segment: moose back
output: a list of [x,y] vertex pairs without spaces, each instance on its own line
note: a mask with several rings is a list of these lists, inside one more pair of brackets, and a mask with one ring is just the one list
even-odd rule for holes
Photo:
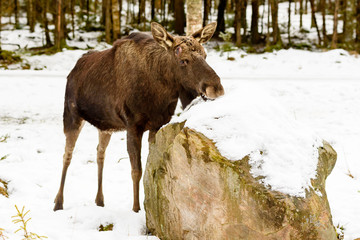
[[65,95],[63,121],[66,140],[65,152],[63,158],[63,167],[60,187],[56,197],[54,211],[63,209],[63,193],[67,169],[70,164],[74,147],[85,120],[99,129],[99,142],[97,148],[98,180],[98,190],[95,202],[99,206],[104,206],[104,199],[102,189],[102,177],[105,151],[113,131],[127,130],[127,149],[131,163],[133,186],[133,211],[138,212],[140,208],[139,201],[139,183],[142,173],[140,152],[143,133],[149,129],[149,141],[152,141],[158,129],[169,121],[174,112],[179,97],[184,107],[200,94],[205,98],[214,99],[224,94],[224,90],[216,73],[205,61],[206,53],[201,45],[211,39],[216,27],[216,23],[211,23],[190,36],[184,37],[170,35],[160,24],[151,23],[152,36],[142,33],[134,33],[125,38],[116,41],[112,48],[99,52],[90,52],[82,56],[68,76]]

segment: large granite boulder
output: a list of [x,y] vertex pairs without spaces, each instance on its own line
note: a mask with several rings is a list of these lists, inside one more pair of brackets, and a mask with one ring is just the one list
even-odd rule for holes
[[197,131],[184,127],[184,123],[174,123],[162,128],[156,135],[155,142],[151,144],[144,177],[146,224],[150,232],[162,239],[257,239],[263,240],[268,239],[320,239],[329,240],[336,239],[336,233],[332,223],[332,219],[325,189],[325,181],[335,165],[337,155],[331,146],[326,142],[318,149],[319,155],[316,178],[311,180],[311,186],[306,192],[306,197],[296,197],[272,190],[260,183],[261,176],[254,179],[250,172],[249,155],[238,161],[230,161],[221,155],[212,141]]

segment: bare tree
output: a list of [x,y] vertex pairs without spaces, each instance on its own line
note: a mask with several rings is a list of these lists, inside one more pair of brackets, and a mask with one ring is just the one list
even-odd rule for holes
[[112,0],[112,21],[113,39],[115,40],[119,38],[120,38],[120,31],[121,21],[120,8],[118,0]]
[[288,22],[287,26],[288,40],[288,44],[291,45],[291,32],[290,34],[291,26],[291,0],[288,0],[289,5],[288,6]]
[[[144,25],[142,26],[145,26],[145,0],[139,0],[139,4],[138,19],[138,24],[144,23]],[[144,27],[142,29],[144,30],[145,29]]]
[[355,28],[354,22],[355,10],[355,1],[353,0],[344,0],[343,19],[343,42],[351,45],[354,41],[353,35]]
[[220,32],[225,32],[225,22],[224,18],[225,10],[227,2],[227,0],[221,0],[219,1],[218,10],[217,22],[217,26],[216,30],[215,35],[218,36]]
[[360,42],[360,0],[357,0],[356,15],[356,36],[355,41],[358,45]]
[[48,21],[47,14],[49,6],[49,1],[47,0],[42,0],[43,10],[43,23],[45,32],[45,36],[46,42],[45,46],[48,47],[52,46],[52,43],[50,37],[49,26],[48,28],[49,23]]
[[174,9],[175,25],[175,29],[174,29],[177,34],[182,35],[184,34],[185,22],[186,24],[184,5],[184,0],[175,0],[174,3]]
[[34,0],[28,0],[27,3],[27,16],[28,24],[30,28],[30,32],[34,32],[35,24],[34,7]]
[[267,18],[267,27],[266,42],[266,46],[269,47],[270,45],[270,19],[271,5],[270,0],[267,0],[267,13],[268,11]]
[[155,0],[151,0],[151,20],[153,21],[155,17]]
[[337,32],[338,18],[339,4],[340,0],[335,0],[335,4],[333,24],[333,33],[331,45],[331,48],[334,49],[337,47],[337,38],[338,40]]
[[317,22],[315,14],[315,5],[314,0],[310,0],[311,10],[312,19],[312,23],[313,23],[317,31],[318,39],[318,44],[321,45],[321,41],[322,42],[320,33]]
[[241,26],[242,28],[241,19],[241,9],[242,1],[244,0],[235,0],[235,22],[234,20],[235,28],[235,34],[236,46],[240,47],[241,45],[242,40],[241,33]]
[[209,16],[211,9],[211,0],[204,0],[204,9],[203,22],[203,26],[205,26],[208,22]]
[[2,23],[1,18],[2,20],[2,0],[0,0],[0,52],[2,50],[1,43],[1,37]]
[[299,25],[300,29],[302,29],[303,25],[303,11],[304,13],[303,2],[305,0],[299,0],[300,4],[299,8],[300,20],[300,27]]
[[56,0],[56,10],[55,29],[55,42],[54,40],[56,50],[59,51],[66,45],[65,36],[64,26],[65,26],[64,22],[65,16],[63,9],[64,0]]
[[251,43],[256,44],[259,42],[260,38],[260,36],[258,30],[259,9],[259,0],[253,0],[251,1],[252,9],[251,27]]
[[110,44],[112,42],[111,31],[112,26],[111,25],[111,0],[103,0],[105,3],[105,36],[106,42]]
[[18,28],[19,28],[19,2],[18,0],[14,0],[14,7],[15,23],[15,27]]
[[75,38],[75,0],[70,0],[70,8],[71,18],[72,34],[73,36],[71,37]]
[[273,34],[273,44],[277,44],[282,45],[282,41],[281,39],[280,32],[278,24],[278,0],[270,0],[271,10],[272,25],[273,31],[272,36]]
[[247,23],[246,16],[247,10],[246,12],[247,6],[247,0],[242,0],[241,3],[241,17],[240,15],[241,21],[241,25],[243,29],[243,35],[245,39],[247,32]]
[[202,22],[203,24],[202,17],[202,1],[200,0],[188,0],[186,1],[187,7],[186,23],[187,27],[186,30],[186,34],[189,35],[202,28]]
[[320,0],[321,9],[322,15],[322,26],[323,42],[323,46],[326,47],[328,43],[327,41],[326,30],[326,1],[324,0]]

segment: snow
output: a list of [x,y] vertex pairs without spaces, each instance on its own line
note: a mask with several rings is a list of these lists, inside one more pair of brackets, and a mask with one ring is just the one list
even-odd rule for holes
[[[201,127],[200,131],[213,136],[228,158],[238,159],[245,154],[252,153],[253,166],[263,166],[252,170],[255,176],[266,175],[264,183],[290,194],[300,195],[308,183],[304,176],[313,176],[316,165],[314,149],[324,140],[329,141],[338,153],[338,161],[326,184],[326,188],[335,226],[345,226],[345,239],[359,238],[360,210],[358,204],[360,200],[360,166],[357,149],[360,144],[360,98],[360,73],[353,70],[360,65],[360,59],[340,50],[318,53],[294,50],[287,50],[270,54],[241,56],[242,52],[235,52],[237,61],[231,62],[209,50],[208,61],[222,79],[226,94],[218,100],[196,104],[182,115],[190,117],[187,124]],[[31,210],[30,215],[29,229],[38,234],[47,236],[51,239],[157,239],[145,234],[145,214],[143,210],[138,213],[132,213],[132,186],[129,161],[126,150],[125,132],[114,134],[107,150],[104,172],[104,186],[105,208],[96,207],[94,201],[97,188],[96,148],[98,131],[87,123],[83,129],[76,146],[73,159],[69,169],[65,189],[64,211],[52,212],[53,202],[59,186],[64,140],[62,129],[62,114],[64,91],[68,67],[76,61],[75,52],[68,51],[55,55],[51,61],[59,63],[58,70],[28,71],[0,71],[0,137],[9,134],[7,141],[0,143],[0,157],[10,154],[0,162],[0,178],[9,181],[10,198],[0,197],[0,227],[6,229],[5,235],[13,239],[20,239],[21,235],[12,233],[18,228],[11,222],[11,216],[15,215],[15,205]],[[99,224],[114,223],[114,232],[97,232]],[[143,142],[142,155],[144,169],[148,151],[147,138],[145,134]],[[264,152],[262,161],[256,161],[260,149]],[[302,65],[301,69],[294,73],[293,65]],[[293,152],[294,158],[287,158],[289,152]],[[328,69],[319,74],[318,69]],[[271,171],[278,174],[265,175]],[[141,203],[144,197],[141,189]],[[272,165],[266,162],[273,159]]]
[[[226,157],[236,160],[251,153],[252,171],[253,176],[265,176],[264,183],[273,189],[301,197],[309,184],[309,178],[314,177],[317,155],[316,148],[321,145],[323,139],[329,142],[337,152],[338,158],[336,165],[326,182],[326,190],[335,226],[344,227],[345,240],[360,238],[360,164],[358,151],[360,144],[360,58],[341,49],[322,52],[311,52],[291,49],[257,55],[246,53],[240,50],[229,53],[236,61],[229,61],[218,52],[208,49],[207,61],[221,77],[226,93],[223,97],[212,102],[197,101],[195,105],[183,113],[181,119],[188,119],[186,124],[197,129],[215,140],[218,147]],[[97,189],[97,169],[96,162],[97,130],[89,124],[85,125],[77,143],[66,181],[64,196],[64,210],[53,212],[53,202],[59,186],[65,140],[62,130],[62,114],[66,77],[79,57],[88,50],[66,50],[51,56],[25,56],[32,70],[0,70],[0,137],[8,134],[9,138],[0,144],[0,165],[0,178],[7,181],[10,198],[0,197],[0,228],[6,229],[4,233],[10,239],[22,239],[21,233],[13,233],[19,228],[10,221],[16,213],[14,205],[30,210],[29,230],[52,239],[158,239],[146,235],[145,212],[132,213],[132,186],[130,164],[126,149],[125,132],[120,132],[113,135],[106,153],[103,185],[105,208],[97,207],[94,202]],[[41,47],[44,41],[42,29],[37,26],[32,34],[25,30],[5,30],[1,31],[2,43],[18,43],[22,47]],[[100,50],[110,46],[96,43],[99,33],[76,33],[77,38],[82,37],[85,42],[73,41],[69,45],[83,48],[94,47]],[[310,13],[304,17],[304,28],[310,32],[311,41],[317,42],[315,28],[310,29]],[[287,22],[287,3],[280,3],[279,24]],[[143,136],[142,163],[144,170],[148,152],[147,133]],[[98,232],[98,226],[114,223],[114,231]],[[331,16],[327,16],[327,26],[328,34],[332,33]],[[19,47],[12,45],[2,45],[3,49],[14,50]],[[298,16],[292,16],[293,27],[299,24]],[[291,27],[292,34],[300,34],[298,29]],[[141,187],[140,202],[145,198]],[[10,66],[16,69],[20,66]]]
[[217,100],[195,105],[173,121],[186,121],[185,126],[201,132],[214,141],[221,154],[231,160],[240,160],[250,153],[251,174],[255,177],[261,176],[265,177],[262,181],[272,189],[291,195],[305,197],[305,190],[311,186],[310,177],[315,179],[318,155],[318,149],[322,144],[322,140],[306,127],[295,121],[294,116],[286,111],[260,85],[246,82],[230,81],[225,83],[225,95]]
[[[10,198],[0,197],[0,226],[6,230],[5,234],[12,239],[21,239],[21,234],[13,234],[17,228],[11,221],[11,216],[15,215],[15,204],[19,207],[25,206],[30,212],[31,219],[28,228],[35,233],[46,236],[50,239],[97,239],[105,237],[109,239],[158,239],[145,234],[145,215],[144,210],[137,214],[132,211],[132,190],[130,165],[126,150],[125,133],[116,133],[108,148],[108,152],[104,169],[104,194],[106,207],[102,208],[96,207],[94,202],[97,186],[96,148],[97,142],[97,130],[89,125],[85,125],[76,147],[72,164],[68,172],[64,196],[65,200],[63,211],[52,212],[53,202],[59,186],[64,145],[64,137],[62,131],[62,110],[66,76],[59,74],[50,78],[46,75],[40,77],[38,72],[28,72],[28,76],[5,76],[11,71],[2,71],[0,81],[1,88],[0,93],[0,136],[10,134],[6,142],[0,143],[0,156],[10,154],[6,159],[0,162],[0,178],[9,181],[8,185]],[[98,227],[108,223],[114,223],[114,231],[105,233],[97,231]],[[144,141],[143,157],[145,165],[147,152],[146,141]],[[143,201],[143,192],[140,199]]]

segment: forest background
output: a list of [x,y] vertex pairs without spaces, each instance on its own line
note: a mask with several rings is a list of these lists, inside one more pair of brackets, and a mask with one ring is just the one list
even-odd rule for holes
[[[228,50],[241,48],[248,52],[263,52],[287,48],[310,49],[320,49],[341,48],[351,51],[360,52],[360,0],[291,0],[287,1],[275,0],[181,0],[76,0],[0,0],[0,31],[6,29],[21,29],[28,28],[32,33],[38,23],[43,30],[44,40],[42,47],[26,49],[34,54],[53,53],[60,51],[65,48],[74,48],[66,44],[68,40],[79,38],[76,34],[76,29],[86,32],[99,31],[103,33],[98,37],[98,41],[105,41],[109,44],[134,30],[150,31],[150,22],[155,21],[161,23],[169,31],[175,34],[183,35],[192,30],[186,29],[187,22],[191,22],[191,18],[206,24],[213,21],[217,21],[217,28],[214,36],[217,40],[231,43]],[[287,23],[279,24],[278,20],[279,4],[288,4],[288,16]],[[3,61],[7,58],[10,64],[17,59],[14,54],[1,50],[1,57]],[[311,26],[304,26],[303,14],[311,14]],[[316,29],[317,38],[309,42],[310,29]],[[13,44],[2,40],[0,34],[0,50],[2,45]],[[18,20],[22,18],[27,22]],[[290,16],[296,17],[295,21]],[[296,27],[296,31],[290,30]]]

